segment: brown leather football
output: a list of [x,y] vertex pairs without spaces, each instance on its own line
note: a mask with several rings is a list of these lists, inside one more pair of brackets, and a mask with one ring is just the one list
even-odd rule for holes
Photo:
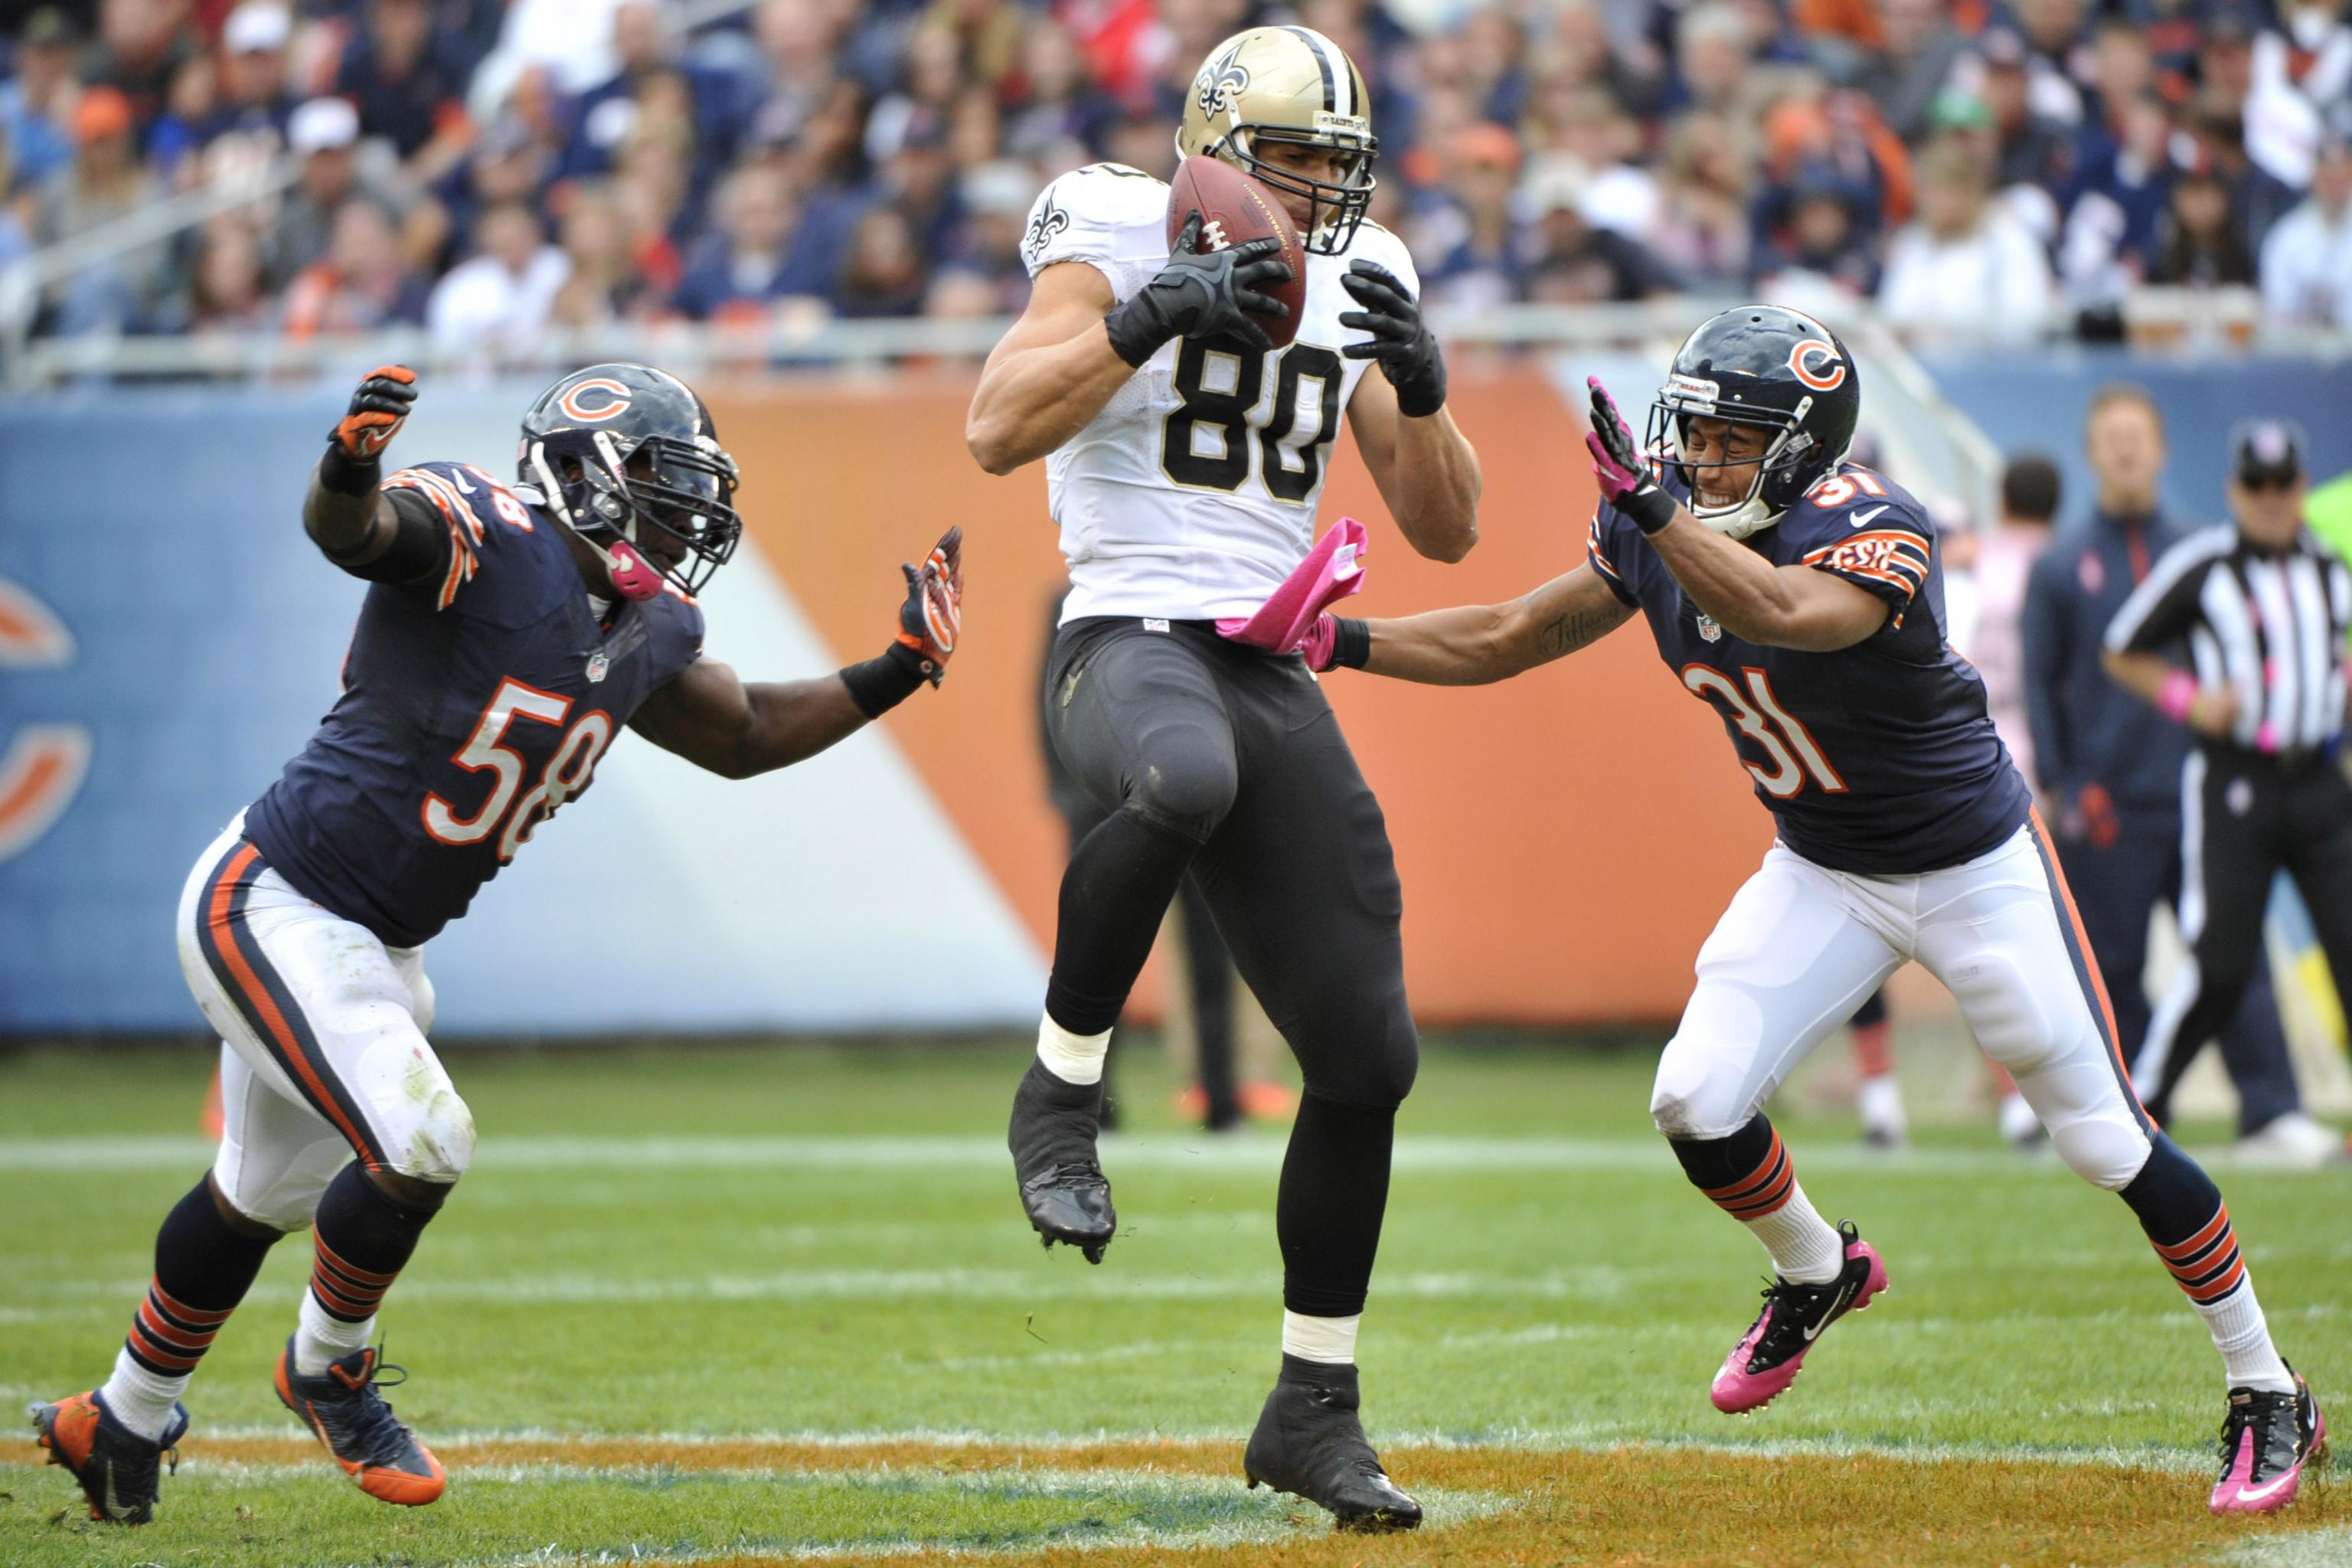
[[1293,342],[1301,321],[1306,296],[1306,258],[1296,226],[1275,195],[1255,179],[1213,156],[1194,156],[1184,159],[1171,182],[1167,232],[1171,251],[1178,243],[1188,214],[1198,209],[1204,221],[1196,250],[1202,255],[1256,238],[1277,237],[1283,246],[1277,256],[1292,268],[1289,281],[1261,284],[1262,291],[1288,306],[1287,317],[1260,315],[1255,318],[1277,348]]

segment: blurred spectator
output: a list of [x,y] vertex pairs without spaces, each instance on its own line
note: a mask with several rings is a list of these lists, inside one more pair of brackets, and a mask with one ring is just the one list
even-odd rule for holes
[[945,266],[991,289],[996,302],[993,310],[975,313],[1017,314],[1026,302],[1030,289],[1027,270],[1020,252],[1028,210],[1034,202],[1039,184],[1026,166],[1007,159],[973,166],[961,177],[959,203],[965,216],[951,247],[941,258]]
[[293,13],[276,0],[247,0],[228,14],[221,33],[219,106],[204,140],[229,134],[248,136],[273,149],[281,144],[296,102],[288,89],[288,54],[293,33]]
[[0,126],[12,151],[17,178],[37,187],[65,167],[72,159],[73,144],[69,131],[75,55],[80,43],[73,26],[59,7],[49,5],[33,12],[18,37],[13,58],[14,76],[0,84]]
[[1968,46],[1966,38],[1947,18],[1945,0],[1875,0],[1882,47],[1864,58],[1856,79],[1874,100],[1885,123],[1904,141],[1915,141],[1927,130],[1929,108]]
[[2153,51],[2137,26],[2123,17],[2108,17],[2094,30],[2090,51],[2091,90],[2086,94],[2084,135],[2092,144],[2116,136],[2124,107],[2156,92],[2156,70]]
[[339,335],[369,331],[391,325],[423,325],[430,290],[407,267],[391,212],[368,197],[357,196],[345,201],[336,212],[329,252],[297,276],[287,293],[283,326],[288,336]]
[[1003,128],[1002,151],[1010,157],[1034,158],[1068,142],[1089,146],[1099,144],[1118,109],[1115,103],[1088,82],[1084,59],[1067,28],[1051,17],[1042,17],[1031,29],[1020,72],[1021,94],[1010,106]]
[[2204,166],[2183,172],[2173,181],[2168,208],[2162,222],[2156,256],[2147,279],[2157,284],[2206,288],[2252,285],[2256,279],[2252,255],[2231,215],[2229,188],[2211,167]]
[[1983,678],[1990,717],[2022,775],[2030,782],[2037,780],[2028,721],[2021,625],[2027,584],[2033,563],[2048,545],[2061,500],[2061,477],[2051,458],[2036,452],[2019,454],[2008,462],[2000,479],[1999,520],[1979,541],[1976,569],[1977,611],[1974,638],[1963,650]]
[[[479,213],[501,203],[518,201],[536,205],[549,168],[550,155],[518,116],[503,115],[484,129],[467,159],[443,174],[411,226],[410,254],[430,258],[436,271],[443,269],[465,253]],[[684,199],[685,174],[681,163],[676,164],[673,200],[661,210],[667,226]]]
[[2163,217],[2169,205],[2171,123],[2167,107],[2149,91],[2116,106],[2114,124],[2103,134],[2086,134],[2084,161],[2078,171],[2060,241],[2058,265],[2068,303],[2078,311],[2112,313],[2153,265]]
[[2090,73],[2089,52],[2084,39],[2085,6],[2083,0],[2014,0],[2011,10],[2027,49],[2028,100],[2037,116],[2069,126],[2079,125],[2085,118],[2084,90]]
[[1956,146],[1943,142],[1924,154],[1918,165],[1920,217],[1892,238],[1878,300],[1887,319],[1916,340],[2026,342],[2044,335],[2053,302],[2051,271],[2038,244],[2006,209],[1990,203],[1986,175]]
[[695,319],[720,319],[742,313],[744,307],[761,308],[785,296],[827,294],[832,279],[824,274],[793,267],[792,242],[800,214],[786,175],[772,167],[755,165],[734,172],[721,187],[716,205],[719,229],[689,261],[672,300],[677,310]]
[[923,297],[923,258],[911,223],[896,207],[877,205],[857,221],[834,296],[835,310],[846,318],[918,314]]
[[1589,174],[1583,210],[1588,222],[1639,238],[1653,233],[1657,224],[1660,197],[1657,179],[1638,162],[1646,153],[1642,130],[1605,91],[1595,89],[1570,94],[1559,102],[1548,148],[1578,161]]
[[518,201],[502,203],[483,213],[478,226],[480,253],[449,272],[431,292],[426,319],[435,340],[446,352],[528,350],[546,324],[555,294],[568,277],[569,264],[563,252],[545,244],[540,217],[529,205]]
[[[1509,301],[1517,292],[1512,195],[1520,160],[1518,140],[1499,125],[1483,121],[1458,133],[1451,150],[1446,192],[1423,226],[1422,281],[1425,298],[1450,310],[1472,310]],[[1565,178],[1570,200],[1581,203],[1590,181],[1581,165],[1564,155],[1554,155],[1555,188]],[[1541,222],[1540,212],[1528,213],[1529,221]]]
[[581,95],[572,111],[572,135],[557,158],[553,177],[559,180],[609,173],[615,150],[648,112],[681,122],[696,150],[697,187],[708,184],[720,165],[732,160],[749,110],[750,89],[730,73],[703,68],[683,61],[662,9],[649,0],[625,0],[612,14],[613,49],[619,67],[615,74]]
[[[156,197],[155,181],[136,157],[131,101],[117,88],[102,85],[84,89],[76,106],[73,122],[75,154],[71,163],[54,175],[40,193],[35,238],[43,247],[57,245],[129,215]],[[89,263],[66,282],[54,300],[54,330],[63,334],[131,330],[158,303],[166,285],[167,248],[158,241]]]
[[564,328],[588,328],[649,316],[661,302],[639,263],[628,215],[612,185],[592,182],[574,188],[562,224],[562,248],[569,263],[569,274],[550,308],[552,323]]
[[1751,170],[1749,159],[1736,130],[1720,116],[1699,114],[1685,117],[1676,127],[1652,246],[1658,259],[1696,289],[1728,292],[1749,280]]
[[264,287],[261,243],[248,223],[233,216],[216,219],[205,226],[194,262],[184,320],[173,323],[174,329],[194,334],[246,335],[265,332],[272,329],[274,310]]
[[437,30],[429,0],[367,0],[360,22],[343,50],[336,80],[336,92],[355,105],[362,135],[386,139],[408,165],[409,178],[422,184],[438,178],[462,158],[468,132],[462,101],[467,80],[458,47]]
[[[2063,125],[2034,108],[2027,46],[2016,31],[1995,27],[1981,37],[1982,62],[1981,94],[1990,117],[1995,144],[1995,187],[2006,193],[2021,188],[2042,194],[2042,205],[2051,207],[2050,196],[2071,174],[2074,139]],[[2036,225],[2037,232],[2054,238],[2057,215],[2052,206],[2044,226]]]
[[1678,282],[1640,243],[1621,233],[1591,224],[1584,216],[1589,195],[1587,175],[1580,163],[1557,154],[1531,171],[1517,201],[1528,227],[1519,250],[1523,296],[1533,301],[1559,304],[1631,302],[1675,289]]
[[1562,0],[1553,10],[1551,37],[1538,64],[1535,115],[1538,121],[1548,117],[1543,103],[1560,95],[1589,89],[1604,90],[1617,108],[1629,115],[1645,119],[1660,112],[1666,86],[1655,64],[1640,61],[1609,32],[1606,16],[1598,0]]
[[1761,238],[1755,257],[1758,291],[1773,298],[1790,289],[1827,288],[1848,298],[1868,299],[1876,291],[1878,274],[1860,193],[1827,163],[1804,164],[1772,205],[1777,220],[1773,228]]
[[1714,0],[1685,10],[1675,34],[1676,78],[1672,100],[1678,110],[1729,114],[1748,109],[1742,97],[1750,84],[1749,67],[1753,42],[1748,19],[1737,6]]
[[2352,93],[2352,27],[2343,19],[2341,0],[2277,0],[2278,26],[2260,33],[2252,42],[2245,108],[2250,142],[2257,158],[2287,184],[2299,187],[2309,182],[2327,114],[2340,109]]
[[362,178],[358,156],[359,121],[356,110],[341,98],[319,98],[300,105],[289,121],[289,151],[300,160],[297,184],[285,194],[266,247],[267,272],[278,288],[326,253],[338,211],[354,195],[366,195],[388,207],[396,207],[390,195]]
[[180,25],[184,6],[181,0],[100,0],[98,23],[99,41],[82,61],[82,79],[86,84],[115,87],[129,103],[134,125],[151,123],[161,110],[171,83],[185,58],[195,50]]
[[2330,135],[2322,142],[2315,163],[2309,197],[2273,226],[2261,252],[2260,279],[2266,317],[2276,326],[2329,326],[2352,330],[2352,148],[2341,135]]
[[2255,163],[2247,151],[2244,121],[2234,102],[2224,104],[2201,103],[2191,120],[2191,130],[2200,155],[2228,192],[2232,226],[2248,249],[2258,256],[2273,226],[2297,204],[2299,194]]

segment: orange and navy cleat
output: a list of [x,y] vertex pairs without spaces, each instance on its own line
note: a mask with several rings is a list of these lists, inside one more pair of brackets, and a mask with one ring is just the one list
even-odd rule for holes
[[443,1466],[394,1415],[393,1407],[376,1393],[379,1370],[405,1373],[405,1369],[380,1363],[377,1350],[366,1348],[329,1363],[322,1375],[304,1376],[295,1371],[293,1342],[290,1338],[276,1367],[275,1384],[280,1401],[308,1425],[344,1471],[371,1497],[395,1505],[418,1506],[436,1501],[446,1487]]
[[127,1429],[94,1391],[28,1407],[39,1447],[48,1451],[48,1462],[69,1469],[86,1494],[92,1520],[135,1525],[150,1523],[159,1490],[159,1466],[167,1455],[174,1471],[177,1457],[174,1446],[189,1426],[186,1409],[175,1403],[160,1441],[150,1441]]
[[1874,1249],[1862,1240],[1851,1221],[1839,1225],[1845,1263],[1835,1279],[1818,1285],[1778,1279],[1763,1291],[1764,1308],[1717,1371],[1709,1393],[1714,1405],[1727,1414],[1746,1414],[1763,1406],[1790,1385],[1819,1335],[1847,1311],[1866,1310],[1873,1298],[1889,1287],[1888,1272]]
[[2235,1387],[2230,1393],[2221,1441],[2222,1469],[2208,1505],[2212,1514],[2275,1512],[2294,1502],[2305,1468],[2325,1461],[2327,1450],[2326,1420],[2303,1377],[2288,1369],[2295,1385],[2291,1393]]

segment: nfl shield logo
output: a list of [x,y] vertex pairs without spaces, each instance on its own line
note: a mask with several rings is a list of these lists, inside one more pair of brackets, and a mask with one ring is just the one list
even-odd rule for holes
[[1719,641],[1722,635],[1721,627],[1709,616],[1700,612],[1696,616],[1696,627],[1703,640],[1710,644]]
[[609,659],[605,653],[600,650],[589,656],[585,668],[586,679],[591,684],[599,683],[605,678],[609,668]]

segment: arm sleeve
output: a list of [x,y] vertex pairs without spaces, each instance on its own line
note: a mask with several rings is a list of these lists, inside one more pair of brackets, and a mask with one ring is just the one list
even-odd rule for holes
[[373,560],[355,564],[339,561],[333,563],[353,577],[403,587],[422,588],[436,584],[446,573],[452,546],[448,531],[430,501],[415,489],[400,489],[380,491],[394,510],[395,533],[391,545]]
[[438,530],[444,540],[438,573],[402,584],[433,597],[435,609],[448,609],[479,574],[486,561],[497,555],[513,535],[533,531],[537,525],[517,498],[485,471],[465,464],[436,462],[406,468],[386,477],[380,489],[400,507],[414,507]]
[[2209,569],[2220,552],[2214,540],[2201,534],[2178,543],[2157,562],[2105,628],[2104,646],[2109,652],[2133,653],[2155,651],[2179,643],[2198,622],[2198,601]]
[[2061,700],[2068,637],[2053,555],[2045,554],[2030,572],[2021,616],[2023,696],[2038,784],[2047,794],[2069,780],[2068,747]]

